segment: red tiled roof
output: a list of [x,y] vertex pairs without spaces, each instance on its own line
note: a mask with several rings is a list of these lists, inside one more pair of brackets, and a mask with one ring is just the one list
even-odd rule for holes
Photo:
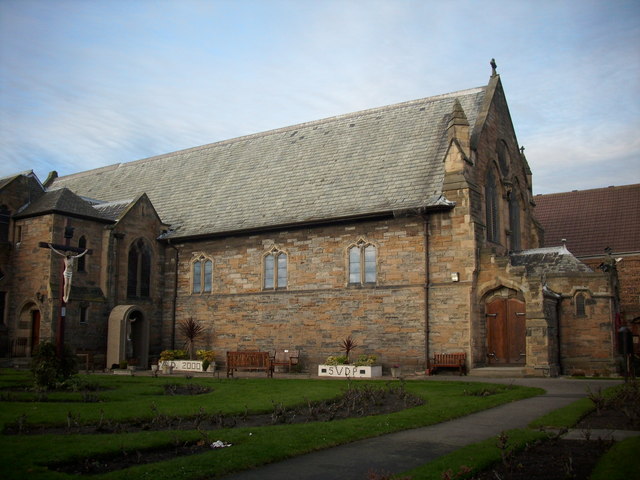
[[558,246],[562,244],[562,239],[566,239],[568,251],[579,257],[605,254],[604,249],[609,246],[614,253],[640,252],[640,184],[631,185],[535,196],[536,207],[535,214],[545,230],[544,246]]

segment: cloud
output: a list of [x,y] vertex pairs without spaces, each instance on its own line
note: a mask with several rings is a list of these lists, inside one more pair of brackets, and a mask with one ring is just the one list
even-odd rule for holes
[[[544,189],[572,189],[575,182],[603,179],[623,169],[610,166],[632,161],[639,147],[632,134],[638,129],[640,61],[635,51],[640,37],[639,7],[633,2],[520,2],[486,1],[479,10],[477,2],[372,1],[308,2],[289,1],[251,2],[109,2],[60,2],[0,2],[0,176],[32,168],[41,176],[56,168],[62,175],[117,162],[124,162],[247,134],[359,110],[484,85],[490,77],[489,58],[496,57],[519,140],[524,146],[534,174],[534,184]],[[573,176],[549,173],[569,164]]]

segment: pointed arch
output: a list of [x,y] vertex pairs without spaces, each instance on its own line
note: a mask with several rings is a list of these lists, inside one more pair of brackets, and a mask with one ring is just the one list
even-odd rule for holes
[[204,254],[200,254],[195,256],[191,263],[190,271],[192,272],[192,288],[191,290],[193,294],[212,293],[213,275],[213,260],[208,256]]
[[356,243],[352,244],[347,247],[348,270],[348,283],[352,285],[375,284],[377,281],[377,247],[372,243],[360,238]]
[[487,172],[485,180],[485,198],[486,220],[486,232],[487,241],[495,243],[499,243],[500,239],[499,232],[499,199],[497,179],[493,168],[490,167]]
[[287,288],[288,284],[288,254],[284,251],[275,246],[273,246],[263,257],[263,288],[266,290]]
[[137,238],[130,246],[128,255],[127,296],[130,298],[145,298],[150,296],[151,272],[151,250],[148,244],[144,238]]

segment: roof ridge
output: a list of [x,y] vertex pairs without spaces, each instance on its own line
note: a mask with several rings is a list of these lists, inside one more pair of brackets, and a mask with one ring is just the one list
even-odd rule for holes
[[543,194],[536,194],[535,197],[546,197],[554,195],[567,195],[579,193],[583,193],[599,191],[614,190],[618,190],[630,188],[635,188],[640,187],[640,182],[635,184],[619,185],[613,185],[605,187],[597,187],[588,189],[580,190],[575,190],[563,192],[559,192]]

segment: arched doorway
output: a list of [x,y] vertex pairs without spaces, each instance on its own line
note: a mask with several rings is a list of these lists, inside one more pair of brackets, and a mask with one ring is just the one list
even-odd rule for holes
[[526,336],[525,303],[517,298],[494,298],[486,304],[486,323],[488,364],[496,366],[507,366],[524,365],[526,361]]
[[149,321],[140,307],[136,305],[120,305],[113,309],[109,317],[108,333],[107,356],[107,366],[126,361],[146,370],[148,366]]

